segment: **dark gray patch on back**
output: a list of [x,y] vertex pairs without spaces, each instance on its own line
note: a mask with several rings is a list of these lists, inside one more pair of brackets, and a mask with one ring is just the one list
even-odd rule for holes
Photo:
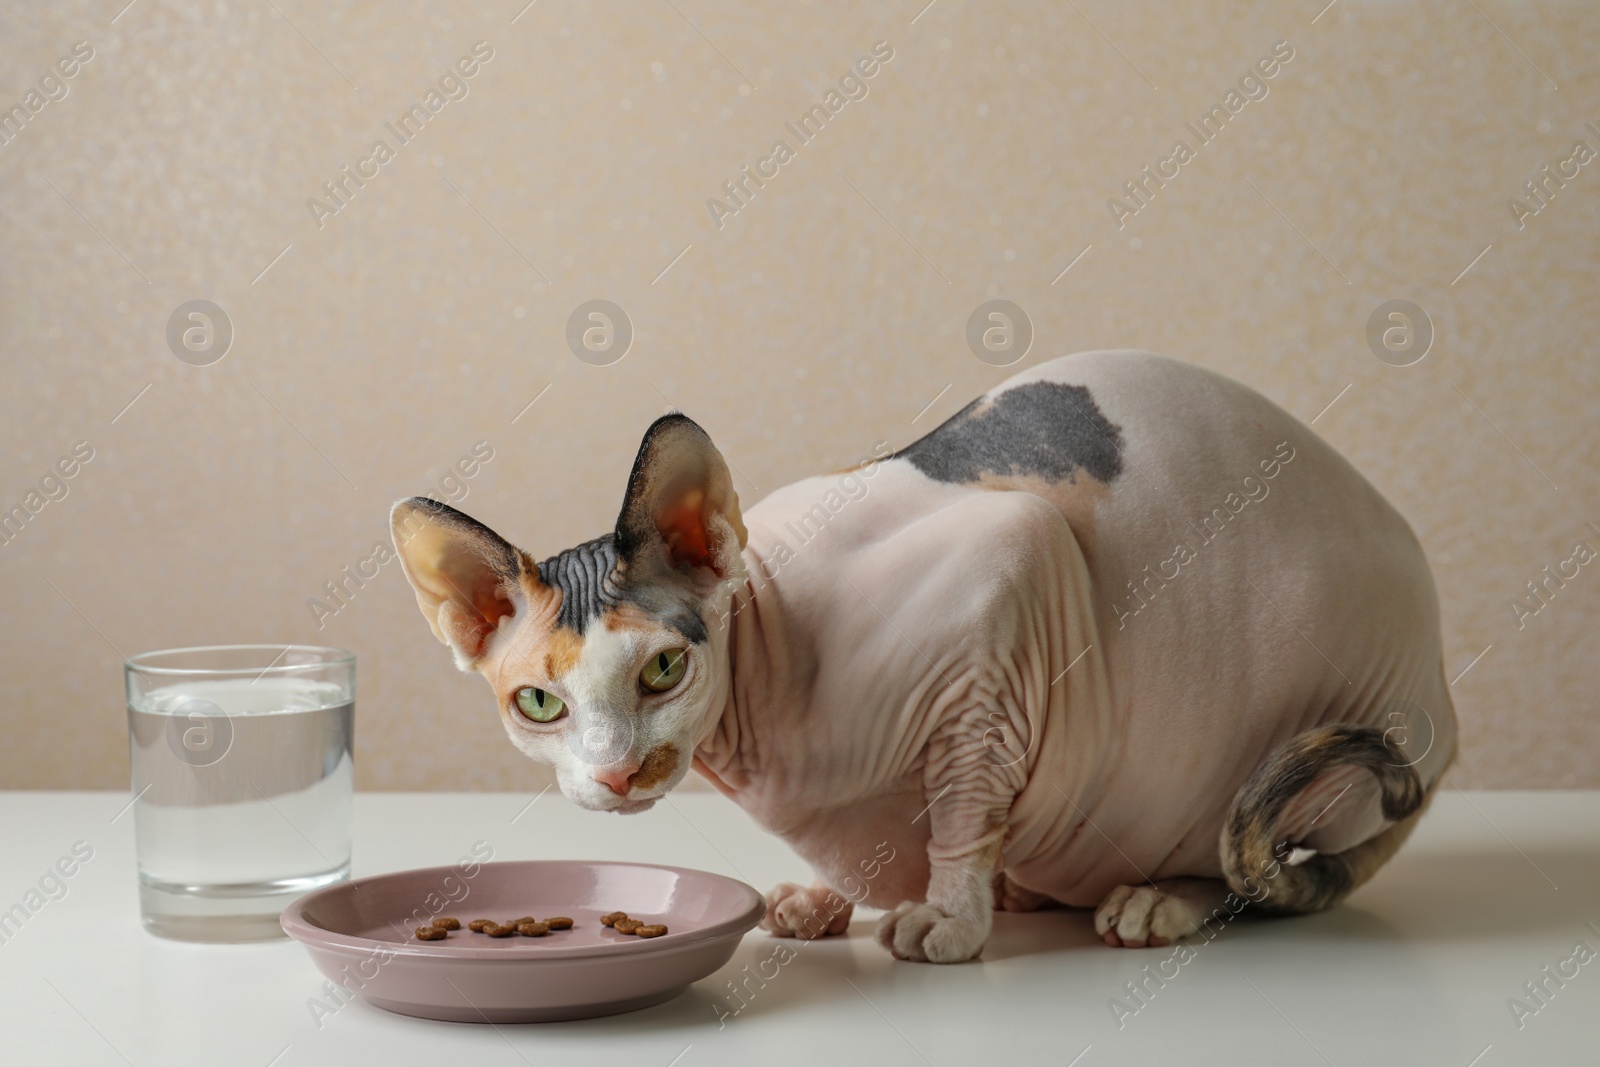
[[536,565],[540,580],[547,586],[560,590],[563,594],[556,622],[582,635],[595,618],[625,602],[636,604],[654,617],[658,622],[675,630],[693,643],[703,643],[708,635],[704,620],[690,608],[669,597],[658,595],[648,588],[630,588],[622,579],[614,535],[608,534],[568,549]]
[[890,457],[906,459],[927,476],[941,482],[968,483],[976,481],[984,474],[1039,477],[1053,481],[1074,480],[1078,469],[1108,485],[1122,472],[1120,427],[1106,419],[1086,386],[1040,381],[1011,388],[992,398],[978,398],[921,439]]

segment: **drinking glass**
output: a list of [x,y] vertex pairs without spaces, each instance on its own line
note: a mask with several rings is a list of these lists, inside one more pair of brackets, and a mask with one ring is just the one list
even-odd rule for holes
[[277,916],[297,896],[350,876],[355,656],[343,650],[297,645],[234,645],[166,650],[131,657],[125,664],[137,861],[142,920],[146,928],[159,936],[191,941],[253,941],[283,936]]

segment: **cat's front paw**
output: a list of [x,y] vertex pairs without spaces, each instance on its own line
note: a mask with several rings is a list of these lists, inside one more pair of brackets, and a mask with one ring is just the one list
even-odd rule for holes
[[876,940],[899,959],[935,963],[958,963],[976,958],[981,951],[990,931],[986,924],[948,915],[929,904],[906,901],[880,918],[876,930]]
[[760,927],[779,937],[796,937],[807,940],[845,933],[853,911],[853,903],[824,886],[803,887],[792,883],[781,883],[766,895],[766,912]]

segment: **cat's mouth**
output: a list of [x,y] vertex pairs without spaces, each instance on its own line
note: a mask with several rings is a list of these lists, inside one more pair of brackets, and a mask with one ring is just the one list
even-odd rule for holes
[[661,799],[661,795],[655,795],[637,799],[623,798],[605,810],[621,814],[634,814],[642,812],[652,807]]

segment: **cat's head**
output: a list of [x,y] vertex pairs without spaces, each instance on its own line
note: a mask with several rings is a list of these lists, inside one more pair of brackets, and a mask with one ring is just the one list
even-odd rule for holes
[[555,768],[562,792],[586,809],[642,811],[681,780],[723,706],[728,688],[727,642],[721,626],[734,586],[745,578],[741,552],[747,537],[727,465],[704,431],[689,418],[673,413],[654,422],[643,437],[613,532],[539,562],[477,521],[442,503],[418,496],[396,503],[390,516],[399,559],[433,631],[453,651],[458,667],[480,673],[493,689],[502,722],[515,745],[530,757]]

